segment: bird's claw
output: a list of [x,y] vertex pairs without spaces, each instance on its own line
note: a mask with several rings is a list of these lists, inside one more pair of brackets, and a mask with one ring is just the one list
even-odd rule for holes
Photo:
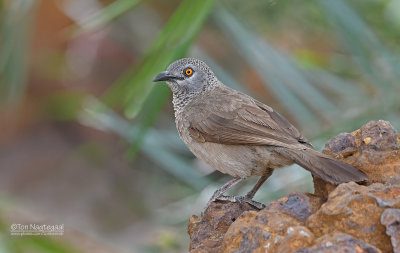
[[215,200],[217,200],[235,202],[241,203],[239,204],[247,203],[251,205],[256,208],[261,210],[261,209],[265,208],[265,205],[259,202],[255,201],[250,198],[246,196],[228,196],[222,195]]
[[222,201],[236,202],[242,204],[247,203],[256,208],[260,210],[265,208],[266,207],[264,204],[253,200],[247,196],[230,196],[222,195],[218,197],[211,199],[207,204],[205,208],[201,213],[201,217],[204,217],[205,212],[211,203],[217,200]]
[[218,200],[222,201],[237,202],[242,203],[242,201],[241,197],[237,196],[230,196],[222,195],[217,198],[215,199]]
[[266,206],[265,204],[255,201],[251,199],[247,199],[245,200],[246,202],[247,203],[260,210],[265,208]]

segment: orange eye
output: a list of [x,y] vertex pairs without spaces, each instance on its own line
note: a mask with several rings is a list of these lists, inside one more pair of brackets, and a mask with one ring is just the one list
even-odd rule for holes
[[191,68],[186,68],[184,74],[189,77],[190,76],[193,74],[193,69]]

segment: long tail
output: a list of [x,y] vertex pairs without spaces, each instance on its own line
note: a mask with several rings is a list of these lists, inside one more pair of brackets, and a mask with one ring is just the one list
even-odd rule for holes
[[308,170],[314,175],[330,183],[334,184],[338,184],[351,181],[358,182],[368,181],[369,179],[365,173],[358,169],[350,165],[330,157],[312,149],[300,150],[294,150],[285,149],[277,151],[286,157],[290,158],[296,163],[304,168]]

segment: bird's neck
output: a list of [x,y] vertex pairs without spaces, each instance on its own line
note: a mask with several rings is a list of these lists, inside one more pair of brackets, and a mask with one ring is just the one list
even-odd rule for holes
[[218,82],[214,82],[214,85],[210,85],[206,86],[206,88],[199,93],[200,92],[192,92],[188,90],[184,89],[172,89],[173,95],[173,100],[172,100],[175,113],[175,117],[184,110],[185,106],[191,102],[191,101],[199,96],[203,96],[212,90],[219,85],[220,85],[219,80]]
[[175,118],[180,112],[182,112],[185,106],[194,98],[195,94],[188,93],[184,91],[180,90],[180,91],[173,92],[173,98],[172,103],[173,101],[173,106],[175,114]]

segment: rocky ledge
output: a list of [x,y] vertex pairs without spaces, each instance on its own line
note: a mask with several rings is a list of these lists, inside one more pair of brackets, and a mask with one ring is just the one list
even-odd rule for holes
[[370,181],[365,185],[359,185],[353,182],[342,184],[338,186],[328,184],[314,177],[315,194],[305,193],[292,193],[270,204],[262,210],[258,210],[247,204],[217,201],[212,203],[201,218],[194,215],[190,218],[188,231],[191,239],[190,252],[316,252],[396,252],[400,252],[400,136],[389,122],[383,121],[372,121],[351,133],[342,133],[328,142],[325,146],[324,152],[344,161],[364,171],[370,177]]

